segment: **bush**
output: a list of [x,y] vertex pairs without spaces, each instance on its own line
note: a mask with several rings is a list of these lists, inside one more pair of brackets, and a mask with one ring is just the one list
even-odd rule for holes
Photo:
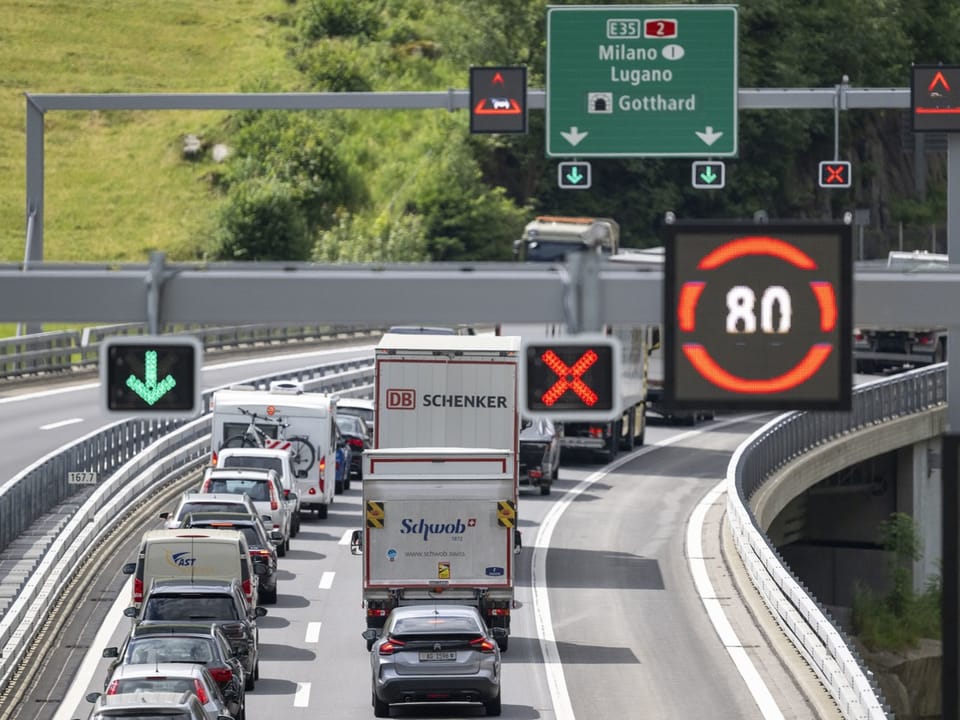
[[302,41],[310,42],[333,37],[354,37],[373,38],[382,26],[377,3],[369,0],[312,0],[304,5],[298,22],[298,33]]
[[208,244],[209,260],[242,261],[301,261],[309,259],[310,241],[306,219],[291,187],[281,181],[254,177],[231,186],[225,203],[220,207],[215,228]]
[[356,41],[338,39],[329,41],[301,51],[297,57],[297,67],[309,79],[312,89],[319,91],[340,92],[366,92],[374,89],[368,67],[378,67],[378,64],[369,62],[364,53],[359,47]]
[[344,212],[339,214],[336,225],[321,234],[314,248],[313,259],[320,262],[417,262],[430,260],[424,233],[422,218],[408,214],[396,218],[374,222],[372,227],[362,219]]

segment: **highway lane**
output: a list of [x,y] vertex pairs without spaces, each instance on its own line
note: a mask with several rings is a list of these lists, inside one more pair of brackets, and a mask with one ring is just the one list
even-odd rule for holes
[[[676,444],[645,448],[605,477],[594,474],[598,466],[565,466],[552,496],[522,494],[519,511],[525,546],[518,563],[518,598],[524,606],[515,612],[510,648],[504,655],[503,717],[529,720],[610,717],[679,718],[764,718],[705,615],[691,580],[683,540],[690,512],[724,474],[731,450],[759,425],[758,419],[725,426],[714,422],[692,432],[658,427],[648,429],[648,442]],[[293,720],[325,716],[350,719],[371,717],[368,656],[361,638],[363,611],[360,605],[360,559],[349,554],[347,533],[360,525],[360,492],[356,488],[340,496],[327,520],[308,520],[282,563],[278,602],[261,621],[262,662],[260,682],[248,698],[249,719],[282,715]],[[79,699],[86,690],[101,690],[105,663],[96,661],[103,646],[119,643],[127,621],[119,615],[126,600],[119,601],[103,625],[113,638],[90,642],[90,670],[80,672],[75,690],[65,700],[55,720],[86,716],[90,706]],[[545,663],[542,642],[544,611],[534,600],[544,594],[561,666]],[[395,717],[482,717],[483,710],[411,709],[393,713]],[[565,497],[572,500],[555,524],[549,548],[540,545],[545,518]],[[540,553],[545,553],[545,576],[533,583],[532,566]],[[51,717],[23,712],[17,718]],[[558,685],[569,693],[559,697]]]
[[[6,396],[0,398],[0,435],[3,439],[5,471],[0,477],[0,483],[4,483],[44,455],[118,420],[104,410],[98,382],[90,381],[29,390],[23,393],[12,386],[5,390]],[[316,349],[281,355],[275,353],[240,359],[207,362],[202,375],[204,390],[255,378],[266,374],[326,363],[368,357],[372,359],[374,345],[364,341],[350,345]]]

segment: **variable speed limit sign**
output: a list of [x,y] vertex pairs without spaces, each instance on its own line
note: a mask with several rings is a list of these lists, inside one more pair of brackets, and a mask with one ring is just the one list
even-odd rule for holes
[[802,224],[768,225],[681,223],[669,227],[665,256],[664,343],[666,403],[677,409],[789,410],[794,409],[850,410],[851,404],[852,372],[852,275],[851,230],[849,225]]

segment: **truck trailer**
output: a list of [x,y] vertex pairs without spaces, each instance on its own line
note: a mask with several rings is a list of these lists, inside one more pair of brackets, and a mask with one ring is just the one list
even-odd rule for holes
[[[470,604],[478,608],[489,626],[510,629],[510,614],[514,604],[514,553],[519,551],[516,529],[516,496],[515,455],[507,449],[463,448],[429,448],[377,449],[366,452],[363,488],[364,528],[354,533],[350,551],[363,556],[363,596],[367,628],[381,629],[392,608],[411,604],[436,603]],[[497,639],[502,651],[507,649],[509,637]],[[367,640],[368,651],[374,641]]]

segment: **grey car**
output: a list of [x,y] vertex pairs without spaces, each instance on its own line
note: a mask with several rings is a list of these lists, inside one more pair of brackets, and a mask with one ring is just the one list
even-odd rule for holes
[[561,454],[561,425],[545,418],[523,419],[519,439],[519,486],[538,487],[541,495],[550,495],[552,484],[558,477]]
[[[193,691],[175,692],[160,692],[148,691],[113,695],[102,695],[98,693],[92,693],[86,696],[87,701],[96,703],[89,720],[127,719],[132,720],[206,720],[207,716],[202,705]],[[232,720],[229,715],[219,716],[223,720]]]
[[395,608],[388,617],[381,632],[371,628],[361,635],[373,643],[370,655],[372,682],[372,703],[375,717],[388,717],[391,704],[477,703],[484,705],[487,716],[499,716],[501,712],[501,692],[500,688],[501,658],[497,640],[507,635],[504,628],[487,628],[477,608],[465,605],[415,605]]
[[218,685],[204,665],[194,663],[145,661],[140,664],[119,665],[115,668],[104,695],[109,696],[140,692],[193,692],[200,701],[208,720],[217,720],[223,716],[234,717],[227,708],[227,702],[221,692]]

